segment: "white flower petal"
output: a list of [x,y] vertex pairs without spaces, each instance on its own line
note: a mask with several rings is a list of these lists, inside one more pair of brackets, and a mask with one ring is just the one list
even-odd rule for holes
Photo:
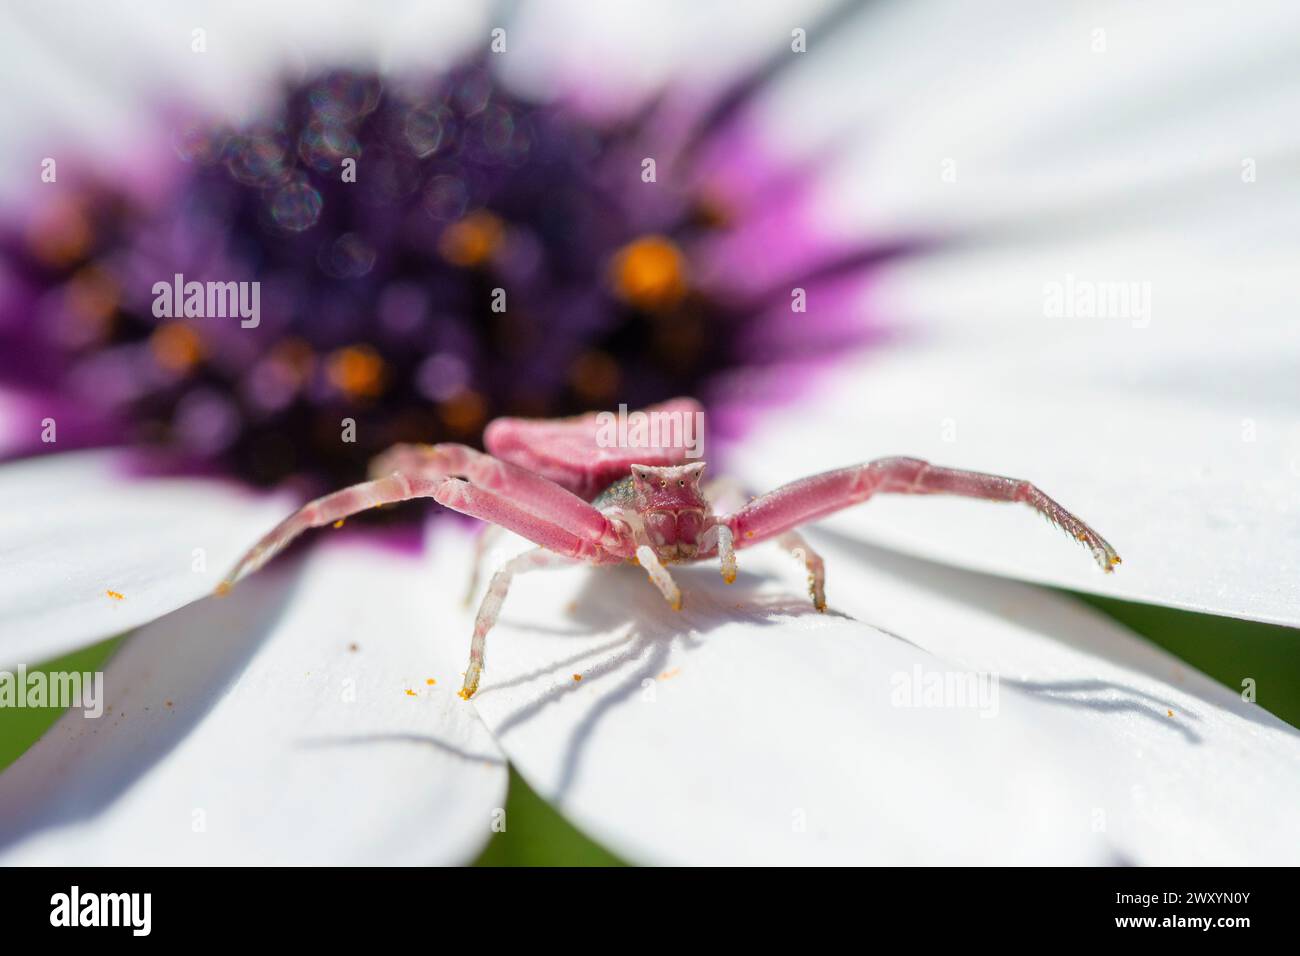
[[[1095,610],[1042,589],[933,565],[829,533],[809,536],[827,561],[830,604],[885,629],[908,636],[927,650],[966,669],[999,672],[1003,694],[1024,693],[1052,705],[1048,730],[1056,735],[1058,759],[1076,779],[1075,785],[1120,858],[1135,864],[1296,864],[1300,859],[1300,825],[1290,795],[1300,791],[1300,731],[1204,675]],[[1243,674],[1260,682],[1267,676]]]
[[[765,92],[754,111],[765,148],[796,161],[839,151],[818,186],[827,223],[859,236],[927,236],[1042,219],[1048,213],[1114,208],[1117,194],[1127,203],[1147,202],[1175,185],[1211,186],[1217,181],[1240,186],[1241,161],[1252,157],[1279,176],[1300,135],[1285,119],[1300,105],[1300,84],[1286,66],[1300,51],[1300,10],[1285,0],[1255,3],[1251,15],[1227,22],[1213,6],[1172,1],[1067,9],[1020,0],[973,7],[955,0],[922,3],[870,7],[833,35],[812,46],[795,71]],[[991,38],[985,44],[967,43],[972,31]]]
[[[686,863],[854,862],[859,863],[1049,862],[1223,863],[1296,862],[1300,835],[1286,796],[1300,786],[1300,734],[1102,617],[1050,592],[927,564],[825,536],[831,613],[818,616],[801,593],[799,570],[771,546],[741,552],[742,582],[728,589],[713,568],[677,569],[686,609],[674,615],[633,568],[538,573],[517,579],[488,650],[489,669],[475,703],[498,741],[529,782],[591,833],[635,861]],[[1000,677],[992,708],[896,706],[900,689],[970,669]]]
[[1300,624],[1300,541],[1295,530],[1300,479],[1300,438],[1267,403],[1218,410],[1205,392],[1204,364],[1138,363],[1140,387],[1125,387],[1123,367],[1106,369],[1066,349],[1053,355],[918,351],[915,355],[896,350],[863,359],[824,378],[816,394],[766,417],[731,453],[732,467],[759,491],[820,471],[890,455],[913,455],[944,465],[976,469],[1030,480],[1104,535],[1124,559],[1113,575],[1102,574],[1084,550],[1039,520],[1030,509],[941,496],[883,495],[826,519],[825,525],[915,555],[998,574],[1129,599],[1294,626]]
[[509,22],[516,38],[513,49],[527,51],[527,55],[500,57],[500,68],[507,81],[526,93],[565,96],[597,110],[622,115],[665,92],[681,99],[682,110],[693,110],[764,63],[790,49],[793,28],[811,29],[837,4],[837,0],[754,0],[746,5],[743,18],[727,5],[693,3],[688,0],[658,0],[652,3],[592,4],[583,0],[548,0],[520,4]]
[[97,720],[73,710],[0,777],[0,814],[4,864],[421,864],[466,862],[491,838],[493,810],[504,806],[507,768],[471,706],[458,699],[460,646],[436,638],[430,623],[449,598],[421,558],[347,540],[329,543],[310,554],[304,566],[273,568],[240,584],[228,599],[205,601],[147,627],[127,640],[105,669],[104,686],[109,709]]
[[60,454],[0,466],[0,667],[34,663],[144,624],[211,592],[241,553],[292,507],[285,498],[256,497],[231,485],[210,481],[137,477],[129,472],[125,455],[98,452]]
[[[634,568],[542,572],[518,577],[489,641],[486,676],[475,705],[513,762],[534,787],[598,839],[635,861],[663,863],[750,863],[1101,862],[1109,850],[1090,830],[1089,809],[1053,771],[1056,741],[1039,727],[1049,708],[1023,695],[1003,693],[998,719],[982,719],[974,710],[898,708],[891,705],[891,681],[915,668],[942,669],[943,662],[901,640],[838,614],[817,614],[790,581],[801,576],[767,551],[744,554],[745,575],[729,589],[712,568],[676,571],[685,593],[685,609],[675,614]],[[442,558],[447,574],[462,573],[454,554]],[[788,576],[763,575],[779,565]]]
[[[431,4],[415,0],[391,0],[380,16],[368,7],[346,4],[323,5],[305,0],[288,0],[274,4],[205,0],[180,6],[161,0],[144,0],[122,8],[54,0],[43,4],[0,9],[0,34],[16,38],[0,61],[0,80],[10,88],[26,87],[27,95],[0,101],[0,124],[19,146],[0,155],[0,201],[25,197],[33,168],[45,155],[58,158],[60,176],[76,171],[88,147],[99,170],[116,165],[126,177],[140,172],[140,143],[166,144],[172,132],[161,108],[177,105],[210,109],[240,120],[248,119],[275,91],[282,76],[341,65],[406,69],[448,66],[474,47],[488,45],[487,4]],[[203,50],[195,50],[196,30],[202,30]]]

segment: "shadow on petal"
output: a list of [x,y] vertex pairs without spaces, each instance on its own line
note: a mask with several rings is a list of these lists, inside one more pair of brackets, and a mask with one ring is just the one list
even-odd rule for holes
[[[955,568],[888,550],[836,531],[818,527],[815,539],[830,542],[840,558],[857,560],[888,577],[948,600],[954,600],[991,615],[998,615],[1074,650],[1104,658],[1162,684],[1169,684],[1168,658],[1163,652],[1096,610],[1052,592],[987,574]],[[1060,682],[1010,679],[1002,675],[1002,682],[1054,704],[1089,708],[1099,713],[1133,713],[1169,726],[1174,724],[1189,743],[1200,743],[1201,737],[1187,722],[1202,720],[1201,715],[1175,703],[1125,684],[1099,679]],[[1179,689],[1211,707],[1227,709],[1235,715],[1270,728],[1284,730],[1300,739],[1300,733],[1262,708],[1242,701],[1238,695],[1197,674],[1199,679],[1179,684]],[[1005,596],[1008,588],[1053,595],[1054,600],[1020,600],[1009,613]],[[931,646],[930,650],[944,657],[945,651]]]
[[[60,740],[62,747],[32,748],[0,776],[0,850],[38,829],[94,818],[171,753],[200,724],[280,622],[297,593],[298,573],[276,569],[241,584],[227,599],[215,599],[178,610],[130,636],[105,665],[105,714],[95,721],[75,710],[65,714],[45,736]],[[161,681],[169,688],[166,694],[143,699],[133,691],[137,683],[154,688]],[[67,750],[83,750],[84,759],[68,766],[55,763]],[[221,629],[204,626],[205,619],[224,613]],[[81,746],[91,736],[100,737],[92,750]]]

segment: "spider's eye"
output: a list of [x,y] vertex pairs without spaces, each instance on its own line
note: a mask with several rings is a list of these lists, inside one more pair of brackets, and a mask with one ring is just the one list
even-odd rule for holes
[[685,481],[683,480],[679,480],[679,485],[680,487],[684,487],[685,483]]

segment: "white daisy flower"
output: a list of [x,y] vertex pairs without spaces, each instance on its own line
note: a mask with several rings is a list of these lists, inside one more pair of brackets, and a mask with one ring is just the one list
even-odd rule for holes
[[[129,17],[57,2],[2,13],[12,44],[0,68],[30,94],[3,103],[6,222],[0,256],[0,438],[12,459],[0,466],[0,666],[13,671],[130,631],[105,668],[101,716],[74,708],[0,776],[0,859],[10,863],[458,863],[472,861],[504,823],[508,764],[570,821],[631,863],[1296,863],[1299,826],[1286,798],[1300,784],[1300,733],[1271,713],[1280,674],[1242,672],[1228,688],[1057,588],[1271,624],[1300,627],[1295,523],[1300,437],[1294,428],[1291,192],[1297,12],[1274,1],[1225,22],[1208,4],[1118,4],[1063,11],[1020,0],[979,5],[930,0],[903,5],[745,5],[526,3],[504,20],[491,7],[396,4],[383,18],[355,5],[134,5]],[[269,566],[219,602],[207,597],[241,554],[320,485],[360,480],[367,455],[396,440],[475,440],[489,417],[533,407],[545,415],[666,397],[696,388],[715,416],[709,465],[761,491],[818,471],[897,453],[1031,480],[1109,536],[1125,563],[1110,576],[1024,511],[956,498],[887,496],[831,516],[806,533],[827,564],[828,614],[816,613],[787,554],[743,549],[734,587],[709,566],[674,570],[686,604],[675,614],[636,568],[575,568],[519,578],[491,635],[491,666],[471,702],[456,697],[474,619],[461,603],[476,543],[461,525],[437,516],[419,531],[352,529]],[[198,282],[259,277],[264,298],[255,324],[150,311],[154,283],[184,269]],[[355,152],[379,193],[349,192],[333,171]],[[156,438],[190,470],[163,474],[138,448]],[[500,288],[511,296],[502,320],[482,304]],[[526,544],[508,536],[492,552],[500,560]],[[180,122],[197,105],[215,121]]]

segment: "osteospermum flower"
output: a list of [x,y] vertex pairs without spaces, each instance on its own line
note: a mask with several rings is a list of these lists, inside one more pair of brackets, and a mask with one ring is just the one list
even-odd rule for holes
[[[439,27],[463,46],[411,57],[415,17],[361,30],[358,44],[407,67],[308,69],[248,116],[164,121],[165,138],[132,156],[129,179],[61,171],[5,240],[3,336],[11,453],[25,453],[54,424],[53,453],[1,467],[0,664],[28,663],[139,626],[107,666],[105,716],[67,715],[0,778],[8,861],[451,862],[471,859],[501,821],[507,759],[565,814],[633,861],[1171,862],[1291,860],[1298,844],[1285,798],[1300,773],[1297,733],[1261,708],[1062,595],[1006,579],[1020,578],[1293,625],[1297,597],[1287,545],[1286,392],[1271,396],[1261,354],[1294,348],[1277,319],[1282,255],[1254,252],[1252,299],[1236,252],[1278,216],[1268,180],[1242,177],[1291,145],[1279,117],[1293,102],[1271,72],[1236,69],[1289,34],[1282,4],[1229,26],[1191,21],[1170,41],[1149,14],[1111,12],[1103,25],[1048,19],[1028,3],[998,7],[1005,75],[960,54],[973,12],[940,2],[887,13],[760,5],[751,22],[675,20],[664,12],[526,7],[494,53],[488,19]],[[472,439],[495,414],[555,414],[683,392],[709,399],[720,456],[760,489],[821,468],[898,452],[1032,478],[1113,536],[1127,563],[1111,584],[1022,516],[956,501],[876,502],[838,517],[816,541],[829,565],[831,615],[812,614],[787,563],[755,550],[732,589],[707,569],[681,574],[688,607],[674,616],[637,575],[576,570],[518,582],[494,635],[493,667],[470,705],[454,697],[471,623],[459,606],[472,544],[458,523],[341,536],[248,581],[224,601],[202,600],[238,554],[307,493],[361,478],[368,457],[396,440]],[[259,323],[154,313],[154,284],[179,272],[188,281],[261,281]],[[231,24],[214,11],[195,87],[272,82],[285,62],[230,69]],[[1196,71],[1253,106],[1237,113],[1191,97],[1183,112],[1161,107]],[[1224,411],[1205,376],[1254,375],[1238,410]],[[1137,283],[1125,315],[1098,313],[1096,292],[1113,282]],[[1231,290],[1240,331],[1228,341],[1209,302]],[[1239,229],[1192,231],[1219,203]],[[323,37],[359,27],[312,12]],[[1166,192],[1180,185],[1206,208],[1189,213]],[[313,58],[340,59],[338,44],[303,41]],[[112,441],[133,451],[67,452]]]

